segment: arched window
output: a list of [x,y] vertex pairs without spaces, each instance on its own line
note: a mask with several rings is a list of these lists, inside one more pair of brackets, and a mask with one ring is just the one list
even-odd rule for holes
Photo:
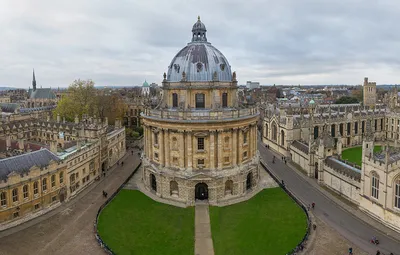
[[277,127],[275,123],[273,123],[272,126],[272,140],[277,141]]
[[265,127],[265,137],[268,138],[268,133],[269,129],[268,128],[268,124],[266,124]]
[[7,193],[5,192],[1,192],[0,195],[0,202],[1,206],[6,206],[7,204]]
[[228,107],[228,94],[226,93],[222,93],[222,107]]
[[28,198],[29,193],[28,192],[28,185],[24,185],[23,188],[23,197],[24,199]]
[[47,189],[47,178],[44,178],[42,181],[42,190],[44,193]]
[[60,172],[59,176],[59,180],[60,184],[63,183],[64,176],[63,172]]
[[396,181],[395,179],[394,187],[395,191],[394,193],[395,193],[394,195],[395,201],[394,205],[396,209],[397,208],[400,209],[400,177],[398,177]]
[[373,174],[372,172],[371,185],[371,196],[376,199],[379,199],[379,176],[374,172]]
[[205,108],[205,94],[203,93],[199,93],[195,95],[195,107],[200,109]]
[[52,175],[51,178],[51,186],[52,188],[56,186],[56,180],[55,175]]
[[34,195],[38,194],[38,181],[35,181],[33,185],[33,189]]
[[233,195],[233,181],[231,180],[227,180],[225,184],[225,195]]
[[230,144],[230,138],[227,136],[225,136],[224,139],[224,146],[225,148],[229,148]]
[[176,181],[171,181],[170,184],[170,195],[175,197],[179,197],[179,193],[178,184]]
[[16,188],[12,190],[12,201],[14,202],[18,202],[18,188]]
[[252,179],[253,177],[251,172],[249,173],[248,174],[246,180],[246,190],[247,190],[251,189],[252,185]]
[[172,107],[178,107],[178,94],[177,93],[173,93],[172,96]]
[[336,137],[336,128],[335,124],[332,124],[331,127],[331,135],[332,137]]
[[314,139],[317,139],[319,135],[319,128],[320,127],[316,126],[314,128]]
[[176,149],[174,150],[178,149],[178,142],[176,137],[173,137],[172,139],[172,143],[173,149]]
[[284,146],[285,138],[285,134],[284,130],[281,130],[281,145]]

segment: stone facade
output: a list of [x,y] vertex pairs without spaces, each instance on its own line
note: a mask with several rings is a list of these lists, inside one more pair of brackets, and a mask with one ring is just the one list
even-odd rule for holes
[[[193,41],[188,47],[199,47],[199,52],[205,56],[188,56],[200,60],[195,66],[199,74],[197,79],[195,74],[185,76],[193,66],[180,66],[180,53],[175,57],[168,73],[171,80],[165,73],[162,85],[162,102],[155,109],[147,108],[142,115],[144,130],[144,151],[142,179],[145,187],[163,198],[181,202],[192,206],[196,199],[207,199],[212,204],[243,196],[258,185],[259,177],[259,158],[257,148],[257,123],[259,115],[256,107],[242,105],[238,102],[236,74],[228,70],[229,80],[226,79],[228,64],[224,56],[220,53],[219,60],[221,65],[206,65],[200,61],[215,61],[217,57],[208,56],[209,52],[202,52],[203,47],[209,47],[205,35],[205,26],[198,20],[202,24],[195,23],[194,31],[201,26],[201,40],[197,38],[197,33],[193,32]],[[209,81],[206,77],[213,77]]]
[[[364,211],[393,229],[400,230],[400,151],[398,142],[400,131],[400,118],[396,93],[390,93],[388,101],[389,105],[376,105],[376,98],[372,93],[376,88],[376,83],[370,83],[366,77],[364,84],[364,97],[367,97],[367,106],[353,105],[318,105],[312,103],[305,107],[292,107],[288,105],[282,105],[278,108],[274,105],[269,105],[264,109],[263,130],[263,141],[273,149],[291,159],[293,163],[306,172],[309,177],[317,179],[319,184],[324,185],[356,204]],[[363,154],[361,167],[341,159],[341,155],[344,147],[362,146]],[[374,145],[381,145],[384,149],[380,152],[373,152]]]

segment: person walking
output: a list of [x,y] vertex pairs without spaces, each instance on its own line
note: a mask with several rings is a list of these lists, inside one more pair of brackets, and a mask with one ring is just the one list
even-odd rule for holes
[[316,208],[315,207],[315,203],[313,201],[312,205],[312,209]]
[[353,248],[351,246],[349,249],[349,255],[353,255]]

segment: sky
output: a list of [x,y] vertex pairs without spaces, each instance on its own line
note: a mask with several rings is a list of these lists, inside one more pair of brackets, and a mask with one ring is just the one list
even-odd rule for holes
[[27,88],[31,85],[32,69],[35,69],[37,84],[44,87],[66,87],[76,79],[92,79],[98,86],[129,86],[140,85],[145,81],[161,84],[162,77],[174,55],[191,40],[191,29],[199,14],[206,27],[208,40],[223,53],[236,73],[240,84],[245,84],[247,80],[257,81],[263,84],[361,84],[364,77],[381,84],[399,84],[400,50],[400,34],[397,29],[400,22],[400,1],[386,0],[280,0],[273,1],[263,0],[196,0],[167,0],[129,0],[108,1],[100,0],[70,0],[66,1],[42,0],[0,0],[0,86]]

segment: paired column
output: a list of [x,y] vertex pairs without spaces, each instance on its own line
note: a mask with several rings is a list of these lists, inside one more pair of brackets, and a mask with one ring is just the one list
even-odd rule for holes
[[214,169],[215,167],[215,130],[209,130],[210,134],[210,149],[209,153],[210,163],[210,169]]
[[192,135],[192,131],[189,131],[185,134],[187,134],[187,166],[189,171],[192,171],[193,161],[193,152],[192,139],[193,141]]
[[170,160],[170,146],[169,135],[169,131],[168,129],[164,129],[163,131],[164,139],[164,145],[163,143],[164,151],[164,161],[165,167],[169,167],[170,165],[169,158]]
[[217,163],[218,169],[222,169],[223,161],[223,143],[222,145],[223,139],[222,141],[223,134],[223,130],[221,129],[219,130],[218,131],[218,152]]
[[237,165],[237,156],[238,140],[238,128],[233,128],[232,133],[232,164],[233,166]]

